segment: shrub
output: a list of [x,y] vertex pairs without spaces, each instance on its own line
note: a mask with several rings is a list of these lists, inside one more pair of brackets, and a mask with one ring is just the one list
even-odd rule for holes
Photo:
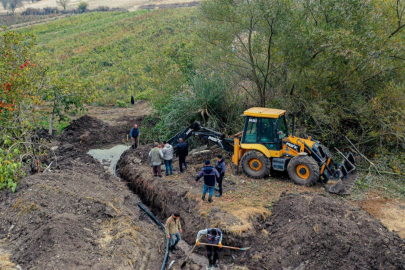
[[87,2],[83,2],[83,1],[79,3],[78,8],[80,12],[84,13],[88,7],[89,5]]
[[22,164],[19,162],[14,161],[15,156],[19,154],[19,152],[16,148],[13,153],[8,153],[7,151],[0,149],[0,190],[8,188],[11,188],[14,193],[15,191],[17,186],[17,182],[20,176]]
[[44,9],[43,7],[44,14],[55,14],[59,13],[59,10],[55,7],[45,7]]
[[116,106],[122,108],[128,107],[127,106],[127,105],[125,101],[123,101],[117,100],[116,102]]
[[192,78],[188,89],[173,96],[166,101],[166,106],[158,110],[158,116],[161,120],[154,129],[155,137],[159,137],[163,136],[166,139],[180,131],[193,122],[200,121],[202,125],[226,133],[231,134],[238,131],[243,125],[243,119],[239,116],[242,110],[242,103],[239,95],[235,95],[234,91],[228,83],[227,77],[222,78],[218,75],[197,74]]
[[42,10],[41,12],[41,9],[33,8],[28,8],[21,13],[23,15],[42,15],[44,14]]
[[100,6],[96,9],[95,10],[95,11],[106,12],[110,10],[110,7],[106,6]]

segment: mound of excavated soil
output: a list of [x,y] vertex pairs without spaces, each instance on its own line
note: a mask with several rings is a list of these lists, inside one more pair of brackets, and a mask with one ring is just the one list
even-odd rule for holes
[[148,222],[144,215],[137,206],[138,197],[129,191],[126,186],[111,175],[105,172],[101,164],[89,156],[77,150],[74,146],[65,144],[56,151],[58,156],[58,168],[48,172],[27,177],[20,181],[16,193],[12,193],[8,190],[0,193],[0,239],[4,240],[0,246],[10,254],[11,261],[25,269],[160,269],[164,254],[160,253],[158,247],[165,244],[164,235],[160,229],[152,223]]
[[337,199],[319,195],[303,194],[301,195],[286,195],[273,205],[272,215],[258,228],[259,234],[254,242],[254,249],[251,254],[252,258],[247,264],[253,269],[261,269],[263,265],[269,269],[277,269],[302,267],[299,269],[405,269],[405,243],[396,233],[392,233],[377,220],[367,213],[341,199]]
[[65,128],[63,132],[58,138],[61,142],[67,142],[83,149],[87,149],[95,145],[118,143],[126,142],[131,129],[134,123],[141,124],[145,116],[135,116],[121,117],[115,120],[120,124],[118,125],[111,125],[96,118],[85,115],[72,121],[70,125]]

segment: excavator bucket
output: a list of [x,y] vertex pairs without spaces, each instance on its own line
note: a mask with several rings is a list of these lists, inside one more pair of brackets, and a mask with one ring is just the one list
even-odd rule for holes
[[349,155],[343,156],[344,160],[333,173],[328,179],[325,186],[328,192],[335,194],[344,195],[348,195],[356,182],[358,177],[358,174],[356,170],[354,157],[352,153],[347,154]]

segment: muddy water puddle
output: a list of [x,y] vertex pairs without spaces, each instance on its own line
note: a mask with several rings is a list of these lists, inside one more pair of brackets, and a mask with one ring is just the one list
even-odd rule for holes
[[130,146],[126,145],[108,145],[98,149],[93,149],[89,150],[87,154],[91,155],[94,158],[101,162],[106,169],[108,169],[109,172],[114,173],[114,171],[115,167],[123,152],[124,152],[130,148]]

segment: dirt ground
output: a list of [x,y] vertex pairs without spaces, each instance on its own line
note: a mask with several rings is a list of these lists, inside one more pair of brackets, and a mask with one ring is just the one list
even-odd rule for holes
[[[403,236],[405,231],[403,219],[404,201],[381,197],[378,193],[371,193],[366,200],[352,202],[349,197],[338,197],[326,193],[322,185],[311,187],[297,186],[289,180],[286,174],[274,174],[270,179],[254,180],[239,174],[228,164],[224,187],[224,195],[210,203],[201,201],[202,180],[197,185],[193,181],[207,158],[213,161],[221,149],[209,146],[204,153],[188,156],[189,169],[183,174],[179,174],[177,161],[174,165],[174,176],[154,178],[146,158],[152,146],[144,144],[136,150],[128,150],[122,156],[117,166],[121,181],[106,171],[102,164],[85,153],[88,149],[127,142],[127,134],[134,123],[140,124],[150,110],[147,104],[141,103],[132,108],[120,109],[91,107],[87,114],[75,120],[52,143],[58,158],[49,172],[28,176],[21,181],[15,194],[8,191],[0,193],[0,269],[15,269],[20,266],[24,269],[159,269],[163,259],[165,240],[162,231],[136,206],[139,199],[163,222],[174,212],[180,212],[184,231],[178,254],[170,256],[169,262],[176,260],[171,270],[179,270],[181,262],[194,243],[198,230],[210,227],[219,227],[224,233],[223,245],[252,248],[246,251],[221,250],[221,269],[405,269],[405,242],[399,235]],[[198,247],[184,269],[205,269],[204,247]],[[48,157],[48,163],[54,158]]]
[[[141,8],[145,8],[146,4],[150,8],[151,6],[162,7],[166,6],[171,7],[183,6],[188,4],[195,5],[199,1],[191,0],[158,0],[154,1],[140,0],[113,0],[115,1],[107,0],[88,0],[84,2],[89,3],[88,9],[95,9],[101,6],[106,6],[112,8],[116,8],[126,10],[133,11],[137,10]],[[27,8],[37,8],[41,9],[47,7],[58,7],[59,9],[63,9],[57,4],[57,0],[43,0],[39,1],[35,1],[34,3],[28,2],[24,2],[24,8],[18,8],[15,12],[21,12]],[[73,0],[68,3],[67,9],[70,10],[77,9],[78,5],[81,0]],[[0,5],[0,14],[7,14],[7,11]]]
[[[201,183],[194,185],[194,179],[206,159],[213,159],[220,150],[212,148],[209,153],[189,157],[189,168],[184,175],[179,174],[175,164],[175,171],[173,176],[158,178],[153,177],[151,169],[147,164],[147,154],[152,146],[147,146],[125,152],[118,164],[118,171],[128,184],[154,212],[162,220],[174,212],[180,212],[184,226],[184,239],[190,244],[194,242],[198,230],[209,227],[219,227],[225,233],[223,243],[225,245],[244,247],[252,247],[249,251],[245,252],[223,250],[221,267],[225,269],[236,265],[250,269],[405,269],[405,243],[398,234],[391,232],[382,224],[368,213],[353,205],[344,198],[328,195],[321,186],[309,188],[295,186],[281,175],[279,180],[271,180],[271,185],[265,180],[253,180],[229,172],[224,185],[226,193],[221,199],[215,198],[212,204],[201,201]],[[197,249],[197,253],[204,254],[204,249]],[[179,265],[175,264],[178,270]]]
[[145,115],[133,115],[124,122],[121,115],[115,115],[123,131],[86,115],[81,121],[75,122],[53,144],[57,158],[57,164],[52,156],[54,162],[51,171],[29,176],[20,181],[16,193],[8,191],[0,193],[0,269],[16,269],[17,265],[25,269],[160,269],[164,253],[159,247],[165,244],[164,233],[146,217],[137,205],[139,198],[130,191],[124,183],[119,182],[117,178],[104,170],[103,165],[85,153],[90,146],[104,143],[103,136],[116,143],[128,132],[123,126],[131,126],[133,122]]

